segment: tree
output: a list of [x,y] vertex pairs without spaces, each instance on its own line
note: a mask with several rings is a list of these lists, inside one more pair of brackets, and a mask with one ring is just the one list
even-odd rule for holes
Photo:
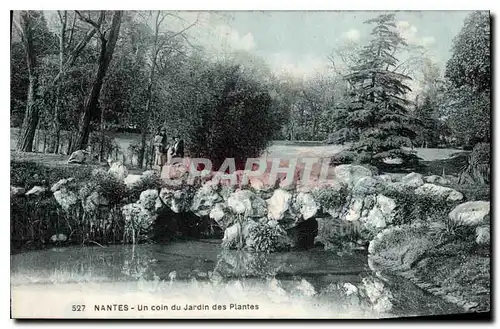
[[445,113],[449,119],[450,126],[456,138],[466,144],[474,144],[481,141],[489,143],[491,139],[490,127],[491,113],[490,99],[491,95],[491,60],[490,45],[491,41],[490,24],[490,17],[488,12],[475,11],[467,17],[460,32],[454,40],[451,58],[447,61],[445,76],[450,84],[447,92],[448,102],[445,108]]
[[350,101],[346,110],[340,118],[344,127],[336,132],[337,139],[341,142],[352,142],[348,149],[355,154],[357,162],[366,162],[375,165],[381,164],[385,158],[401,158],[405,164],[416,160],[414,152],[408,151],[402,147],[412,146],[412,141],[415,137],[412,120],[406,108],[411,104],[405,97],[406,93],[411,90],[405,83],[410,77],[397,72],[399,60],[393,55],[401,48],[407,44],[395,29],[394,14],[384,14],[365,23],[376,24],[372,31],[372,40],[362,48],[357,64],[351,68],[351,73],[344,77],[352,87],[349,91]]
[[81,20],[86,22],[94,28],[99,36],[100,44],[100,52],[98,62],[98,67],[90,92],[87,97],[84,104],[83,113],[80,120],[79,129],[76,142],[73,146],[73,150],[84,149],[87,147],[90,130],[91,119],[96,116],[97,112],[100,93],[107,70],[111,61],[116,43],[119,35],[122,13],[121,11],[115,11],[113,15],[111,26],[108,33],[104,30],[101,23],[104,19],[106,13],[101,10],[99,19],[97,22],[91,19],[90,16],[85,16],[79,12],[77,12]]
[[44,41],[44,33],[47,29],[45,19],[42,13],[37,11],[22,11],[20,14],[20,31],[26,54],[26,58],[28,77],[29,82],[27,92],[26,109],[22,125],[17,142],[17,150],[27,152],[31,152],[33,148],[33,141],[38,123],[39,119],[39,104],[40,100],[39,93],[39,67],[38,58],[41,54]]

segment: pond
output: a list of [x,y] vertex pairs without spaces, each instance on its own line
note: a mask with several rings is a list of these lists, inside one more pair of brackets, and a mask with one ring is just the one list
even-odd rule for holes
[[[148,317],[171,318],[185,317],[198,318],[212,317],[219,318],[379,318],[460,313],[462,309],[422,290],[408,281],[401,278],[370,270],[365,251],[343,254],[321,250],[313,250],[266,254],[221,249],[219,240],[190,240],[166,244],[97,246],[74,246],[27,252],[11,255],[11,292],[14,317],[47,316],[48,311],[56,317]],[[73,305],[85,305],[85,310],[75,310]]]

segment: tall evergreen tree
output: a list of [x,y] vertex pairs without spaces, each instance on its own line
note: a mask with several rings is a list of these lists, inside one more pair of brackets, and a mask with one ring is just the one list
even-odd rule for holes
[[342,118],[344,127],[336,132],[337,141],[343,142],[351,142],[349,149],[355,153],[355,162],[377,165],[381,164],[385,158],[401,158],[405,164],[416,159],[415,153],[402,148],[406,146],[412,146],[412,142],[416,135],[412,127],[414,124],[408,112],[409,101],[405,98],[405,94],[411,90],[405,83],[411,77],[397,72],[399,60],[394,56],[396,52],[407,45],[405,41],[395,29],[394,14],[383,14],[364,23],[375,25],[372,31],[372,40],[362,48],[358,61],[351,69],[351,73],[345,77],[350,86],[350,101]]

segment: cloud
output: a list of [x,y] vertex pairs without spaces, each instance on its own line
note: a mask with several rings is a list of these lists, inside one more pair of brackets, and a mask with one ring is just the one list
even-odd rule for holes
[[433,36],[419,36],[417,27],[413,25],[407,21],[399,21],[396,23],[396,27],[401,36],[406,39],[407,43],[410,45],[426,47],[432,46],[437,42]]
[[360,31],[356,29],[351,29],[346,32],[343,33],[343,38],[351,41],[355,42],[359,41],[360,37]]
[[306,54],[302,56],[292,56],[292,54],[283,52],[284,53],[276,53],[265,57],[266,61],[269,63],[271,71],[279,76],[287,76],[299,79],[306,79],[331,68],[331,65],[326,58],[324,58],[315,54]]

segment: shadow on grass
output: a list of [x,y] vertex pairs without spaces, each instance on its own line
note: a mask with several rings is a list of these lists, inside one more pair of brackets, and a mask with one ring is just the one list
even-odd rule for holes
[[420,160],[419,163],[412,166],[407,166],[403,167],[398,164],[385,164],[379,167],[379,171],[387,173],[409,173],[414,172],[419,173],[425,176],[430,175],[458,175],[467,164],[468,158],[470,152],[466,151],[454,153],[449,159],[439,159],[431,161],[426,161]]

